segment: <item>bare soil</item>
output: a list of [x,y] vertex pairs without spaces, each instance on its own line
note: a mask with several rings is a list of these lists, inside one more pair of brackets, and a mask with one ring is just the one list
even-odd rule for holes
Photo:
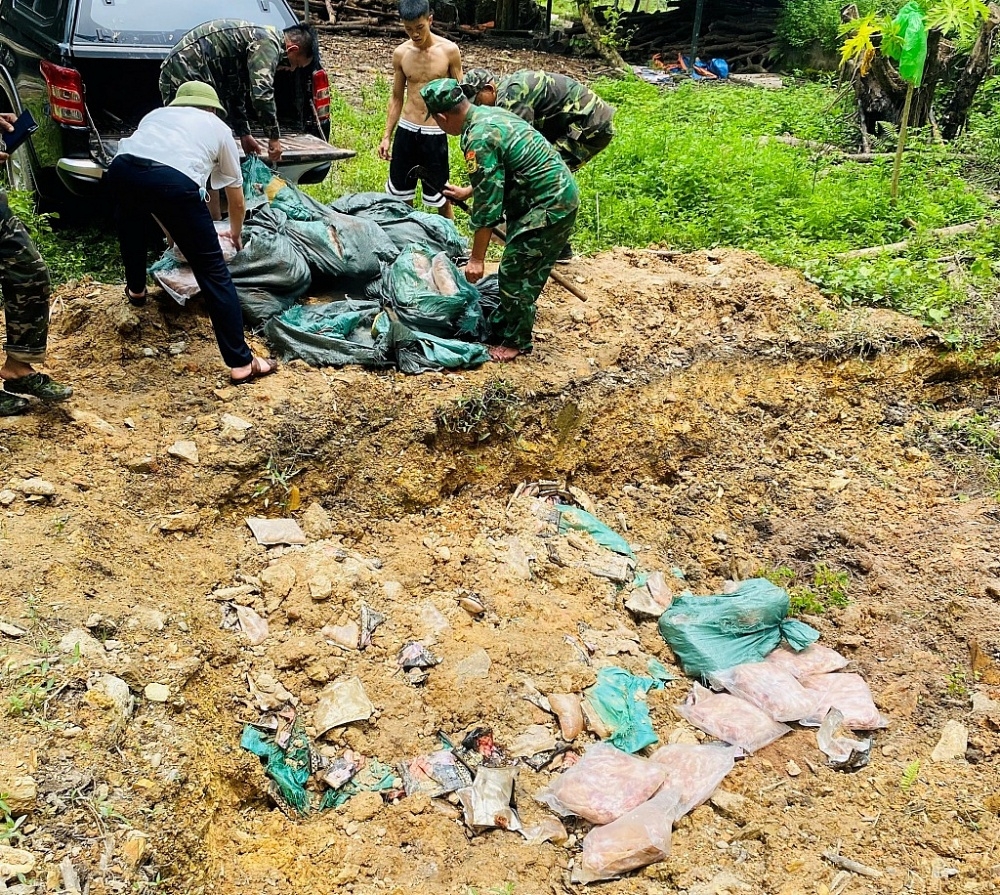
[[[26,633],[1,635],[0,791],[27,774],[38,788],[21,799],[20,846],[35,855],[37,867],[13,892],[74,891],[72,867],[91,892],[372,893],[563,892],[587,824],[571,824],[569,844],[532,846],[502,829],[471,837],[450,801],[360,795],[340,809],[295,821],[275,807],[259,760],[238,748],[241,725],[260,715],[247,683],[268,672],[294,695],[306,720],[327,682],[357,675],[377,709],[373,718],[327,734],[324,749],[348,747],[393,765],[484,724],[505,744],[531,724],[555,722],[521,697],[527,679],[543,692],[580,692],[605,662],[643,673],[651,656],[679,672],[653,621],[636,622],[609,581],[552,560],[513,490],[523,481],[556,480],[589,493],[601,518],[629,538],[643,567],[684,574],[674,585],[707,594],[764,569],[788,566],[807,581],[820,564],[849,573],[848,605],[806,619],[867,678],[891,726],[876,735],[870,766],[852,775],[828,769],[811,730],[797,730],[738,764],[722,787],[747,799],[737,810],[701,806],[676,827],[670,859],[600,889],[612,893],[830,893],[878,893],[995,892],[1000,881],[999,715],[980,699],[999,696],[1000,513],[989,466],[962,436],[962,422],[996,402],[995,384],[975,363],[943,353],[932,333],[891,312],[837,310],[799,276],[741,251],[660,256],[654,251],[619,250],[563,268],[591,296],[585,304],[550,282],[541,299],[535,352],[511,365],[415,378],[354,368],[315,370],[295,362],[250,388],[228,386],[205,314],[155,302],[135,315],[122,307],[119,287],[81,281],[58,289],[50,370],[79,389],[69,405],[0,421],[0,487],[16,494],[0,511],[0,620]],[[247,515],[282,516],[290,505],[312,534],[306,547],[263,549],[249,535]],[[362,601],[388,617],[365,652],[342,650],[319,635],[322,626],[357,621]],[[219,589],[237,586],[239,600],[267,618],[270,636],[257,646],[221,625]],[[691,685],[683,677],[648,696],[653,722],[662,742],[694,733],[673,711]],[[638,654],[583,658],[569,642],[583,627],[634,634]],[[420,688],[399,674],[396,653],[409,639],[425,639],[442,660]],[[553,775],[521,767],[515,795],[524,823],[548,814],[532,797]],[[949,719],[968,727],[966,756],[936,763],[929,756]],[[89,685],[105,671],[126,680],[137,703],[131,718]],[[837,849],[880,875],[839,875],[822,852]],[[486,677],[459,678],[458,664],[483,649],[491,661]],[[99,645],[61,653],[60,639],[87,624]],[[467,399],[496,384],[506,399],[478,414]],[[31,476],[51,482],[55,494],[29,499],[17,489]],[[196,443],[197,465],[167,453],[178,440]],[[513,536],[530,556],[530,580],[510,558]],[[474,618],[458,602],[471,594],[487,607]],[[169,687],[165,703],[143,696],[150,682]],[[221,421],[226,413],[253,424],[245,433]]]

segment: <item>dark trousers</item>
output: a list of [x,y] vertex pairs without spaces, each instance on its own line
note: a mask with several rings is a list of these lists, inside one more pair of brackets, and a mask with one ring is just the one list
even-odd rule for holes
[[211,215],[198,187],[189,177],[169,166],[128,155],[114,158],[105,177],[116,198],[119,239],[128,287],[133,293],[143,293],[146,281],[146,235],[149,216],[153,215],[168,231],[190,266],[203,296],[224,362],[231,368],[250,365],[253,355],[245,340],[241,307],[229,270],[225,262]]

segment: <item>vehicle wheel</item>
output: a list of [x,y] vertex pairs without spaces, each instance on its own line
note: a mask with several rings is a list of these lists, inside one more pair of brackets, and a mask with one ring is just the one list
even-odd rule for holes
[[26,147],[21,147],[12,154],[2,166],[2,179],[5,187],[11,190],[34,193],[37,201],[38,195],[35,176],[31,165],[30,156]]

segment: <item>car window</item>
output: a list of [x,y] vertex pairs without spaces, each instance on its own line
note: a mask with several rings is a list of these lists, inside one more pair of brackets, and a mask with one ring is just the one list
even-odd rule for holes
[[13,7],[23,16],[41,26],[47,26],[53,24],[60,13],[60,8],[65,5],[66,0],[15,0]]
[[[189,31],[198,25],[216,18],[244,19],[253,23],[284,28],[296,24],[297,20],[283,0],[162,0],[152,3],[147,0],[82,0],[74,36],[75,41],[172,47]],[[42,3],[61,0],[33,0]]]

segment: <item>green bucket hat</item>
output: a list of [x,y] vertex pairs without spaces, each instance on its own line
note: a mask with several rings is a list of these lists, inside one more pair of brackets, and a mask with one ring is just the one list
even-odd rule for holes
[[221,111],[225,111],[216,91],[210,84],[198,81],[189,81],[180,86],[174,99],[170,102],[169,106],[187,106],[216,109]]
[[465,94],[470,101],[474,103],[479,93],[483,90],[496,82],[494,74],[490,71],[482,68],[474,68],[465,73],[461,86]]
[[452,78],[444,78],[431,81],[422,88],[420,92],[428,111],[428,116],[438,113],[448,112],[467,98],[458,82]]

